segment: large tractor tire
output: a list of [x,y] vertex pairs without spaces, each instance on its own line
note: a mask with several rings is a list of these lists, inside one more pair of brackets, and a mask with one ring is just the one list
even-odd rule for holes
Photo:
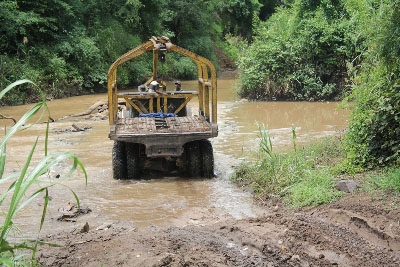
[[127,179],[139,179],[140,177],[141,170],[140,169],[140,155],[139,144],[133,143],[125,143],[126,157]]
[[214,177],[214,161],[213,150],[211,142],[208,140],[201,140],[200,143],[201,162],[202,172],[202,177],[206,178],[210,178]]
[[189,143],[188,143],[184,146],[185,162],[186,175],[189,177],[200,177],[201,175],[201,156],[199,143],[198,141],[194,141]]
[[115,179],[127,179],[126,157],[125,144],[124,142],[118,141],[114,141],[114,143],[112,153],[112,157],[113,177]]

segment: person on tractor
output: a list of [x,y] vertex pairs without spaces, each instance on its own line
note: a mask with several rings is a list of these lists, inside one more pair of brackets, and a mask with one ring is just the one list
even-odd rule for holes
[[175,83],[175,87],[176,91],[182,91],[181,84],[181,82],[180,81],[176,81]]

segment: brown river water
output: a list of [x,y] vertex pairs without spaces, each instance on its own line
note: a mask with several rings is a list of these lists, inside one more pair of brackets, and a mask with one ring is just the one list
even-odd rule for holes
[[[158,174],[151,174],[143,180],[121,181],[112,179],[111,158],[112,141],[108,139],[108,120],[85,120],[80,117],[56,121],[63,116],[83,112],[100,99],[106,101],[108,95],[102,94],[80,96],[48,102],[51,114],[56,122],[50,124],[49,151],[67,151],[75,153],[84,165],[88,175],[88,183],[86,187],[81,171],[74,173],[70,179],[63,181],[64,186],[56,186],[50,189],[50,201],[44,228],[51,231],[74,227],[75,223],[58,222],[57,218],[61,215],[59,209],[74,201],[71,189],[79,196],[82,206],[91,208],[92,212],[77,218],[77,223],[88,222],[93,225],[97,222],[125,220],[136,224],[140,227],[178,225],[182,218],[200,210],[207,211],[238,219],[256,216],[256,212],[251,195],[229,182],[234,167],[242,160],[251,157],[253,151],[257,151],[258,139],[258,130],[256,122],[264,124],[269,131],[275,151],[293,149],[292,124],[296,126],[297,143],[310,142],[315,138],[338,134],[346,128],[348,112],[339,108],[338,103],[318,102],[252,102],[240,101],[235,94],[237,80],[233,77],[223,77],[218,80],[218,114],[219,136],[211,140],[214,150],[216,178],[210,180],[196,179],[189,179],[173,176],[162,176]],[[21,169],[36,137],[44,135],[45,123],[38,123],[17,134],[7,145],[7,161],[5,176]],[[19,212],[16,222],[19,228],[28,235],[37,232],[43,200],[41,197]],[[18,119],[31,105],[13,107],[1,107],[1,113]],[[48,175],[51,180],[66,171],[69,163],[58,164]],[[80,132],[65,131],[74,123],[91,126],[88,130]],[[33,161],[38,161],[43,154],[43,138],[41,138],[36,152]],[[183,89],[197,88],[194,81],[183,81],[182,85]],[[11,125],[9,121],[0,120],[2,131]],[[0,211],[4,214],[7,202],[2,204]],[[0,185],[1,192],[5,192],[7,185]],[[173,84],[168,84],[168,88],[173,88]]]

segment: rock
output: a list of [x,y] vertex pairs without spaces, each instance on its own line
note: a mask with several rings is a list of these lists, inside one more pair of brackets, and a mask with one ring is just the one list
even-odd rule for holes
[[74,235],[76,235],[82,233],[88,233],[89,231],[89,225],[87,221],[84,225],[81,225],[75,228],[70,232]]
[[291,258],[291,260],[296,261],[300,261],[300,256],[296,254],[297,255],[293,255]]
[[344,192],[349,193],[353,192],[353,191],[359,187],[357,183],[353,180],[341,180],[337,183],[336,188],[337,189]]
[[83,233],[88,233],[89,231],[89,225],[87,221],[86,223],[82,228],[80,232]]
[[91,212],[92,210],[88,207],[82,207],[78,208],[78,206],[74,203],[67,203],[69,204],[64,207],[60,208],[59,210],[62,214],[61,216],[56,219],[59,221],[64,221],[75,222],[76,220],[75,218],[82,214],[87,214]]
[[108,222],[106,223],[105,223],[102,225],[96,228],[96,230],[107,230],[112,227],[113,223],[112,222]]

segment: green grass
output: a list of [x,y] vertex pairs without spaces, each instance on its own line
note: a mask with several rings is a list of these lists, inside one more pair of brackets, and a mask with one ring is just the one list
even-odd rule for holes
[[273,151],[273,146],[268,131],[263,124],[257,124],[259,132],[259,149],[254,160],[248,160],[237,166],[231,178],[236,183],[251,188],[257,198],[265,200],[273,198],[280,199],[289,206],[293,208],[312,207],[333,202],[345,194],[336,189],[336,184],[339,179],[343,179],[343,174],[350,179],[355,178],[361,187],[360,191],[364,191],[374,196],[400,196],[400,168],[396,165],[384,169],[364,170],[359,166],[350,163],[343,148],[343,142],[342,137],[334,136],[319,139],[307,146],[300,146],[296,142],[296,136],[295,127],[292,125],[293,151],[277,153]]
[[334,176],[330,172],[327,168],[316,171],[310,171],[308,175],[305,175],[304,179],[300,182],[295,184],[288,190],[289,192],[285,197],[286,202],[291,206],[295,208],[300,207],[313,207],[322,204],[329,203],[339,198],[342,194],[341,192],[334,189],[336,184]]
[[368,185],[370,190],[374,190],[374,189],[393,192],[394,193],[398,195],[400,195],[400,168],[392,167],[378,174],[370,175],[368,180],[369,184]]
[[237,167],[232,177],[233,181],[251,188],[258,197],[263,199],[274,198],[282,198],[284,202],[293,207],[310,207],[331,202],[337,199],[342,193],[335,189],[336,179],[334,174],[337,170],[331,167],[344,158],[344,154],[341,147],[342,142],[340,137],[334,137],[324,138],[309,146],[301,147],[296,142],[295,126],[292,126],[293,146],[293,151],[282,153],[276,153],[272,151],[272,144],[265,126],[257,124],[259,131],[260,148],[258,152],[257,160],[250,162],[244,162]]
[[[60,185],[74,173],[77,168],[81,169],[87,182],[87,175],[84,166],[74,154],[66,152],[62,153],[58,152],[48,153],[47,148],[48,139],[49,119],[50,115],[45,102],[40,102],[35,105],[18,120],[16,124],[6,131],[0,142],[0,183],[6,183],[10,184],[7,190],[0,195],[0,207],[7,203],[7,212],[4,216],[4,220],[0,228],[0,266],[31,265],[35,265],[35,255],[38,245],[42,244],[38,239],[34,240],[26,240],[14,242],[8,240],[12,232],[14,236],[18,234],[18,226],[13,224],[13,220],[19,211],[40,195],[44,196],[43,208],[40,221],[38,223],[38,235],[42,229],[47,210],[49,198],[49,190],[56,185]],[[7,143],[12,137],[38,114],[41,115],[39,119],[45,117],[48,121],[47,126],[42,138],[44,138],[44,154],[42,158],[38,163],[34,164],[32,159],[38,144],[39,136],[34,142],[25,162],[20,171],[4,177],[6,164],[7,152]],[[52,167],[61,162],[73,162],[66,174],[63,178],[56,181],[50,179],[47,176]],[[17,86],[24,83],[34,83],[28,80],[20,80],[10,85],[0,92],[0,99],[8,92]],[[69,189],[75,198],[79,206],[79,198],[72,189]],[[26,251],[30,251],[30,261],[27,257]],[[32,188],[38,188],[32,193],[30,193]]]

